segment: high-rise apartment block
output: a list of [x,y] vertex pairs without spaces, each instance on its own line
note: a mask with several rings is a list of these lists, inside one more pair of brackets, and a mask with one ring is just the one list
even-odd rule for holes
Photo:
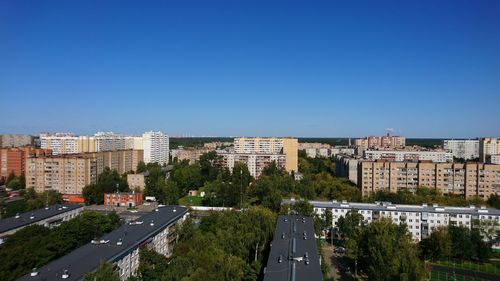
[[27,188],[33,188],[38,192],[42,192],[48,190],[54,190],[63,194],[82,194],[82,190],[86,185],[96,183],[99,176],[106,167],[116,171],[121,174],[131,171],[135,171],[138,163],[143,160],[143,150],[118,150],[116,151],[111,151],[65,155],[43,156],[33,157],[27,158],[26,173],[26,184]]
[[285,170],[289,172],[298,172],[298,140],[295,138],[249,138],[241,137],[234,139],[234,153],[239,154],[284,154],[286,159],[285,164]]
[[406,145],[406,138],[402,136],[392,136],[388,134],[385,136],[370,136],[365,138],[355,139],[355,145],[362,149],[362,150],[387,148],[392,149],[404,148]]
[[364,158],[368,160],[377,160],[400,161],[429,161],[442,163],[449,162],[453,162],[453,155],[451,152],[435,150],[425,150],[421,151],[413,150],[365,150],[364,153]]
[[443,140],[443,148],[452,152],[453,157],[468,160],[479,158],[479,140],[451,140]]
[[488,155],[500,155],[500,139],[498,138],[481,138],[479,142],[479,153],[480,161],[485,162]]
[[34,137],[30,135],[9,134],[3,134],[5,135],[0,135],[0,147],[16,147],[29,146],[33,145],[34,141]]
[[500,194],[500,165],[496,165],[479,163],[467,163],[463,164],[455,163],[408,162],[368,161],[360,161],[358,164],[358,178],[357,183],[364,197],[381,190],[385,190],[395,192],[402,190],[414,191],[419,187],[427,187],[436,189],[445,194],[449,194],[460,195],[468,198],[477,196],[486,200],[491,194]]
[[168,164],[169,160],[169,136],[161,132],[155,132],[151,131],[149,132],[145,132],[142,137],[143,138],[144,162],[147,163],[151,163]]
[[53,154],[53,155],[66,154],[72,154],[79,153],[78,137],[71,133],[57,133],[53,134],[45,133],[40,133],[40,140],[41,148],[46,149],[51,149]]
[[25,175],[26,161],[29,157],[51,155],[51,150],[45,149],[38,149],[30,147],[21,147],[17,148],[0,148],[0,179],[5,179],[12,173],[17,176]]
[[259,177],[262,173],[264,169],[274,161],[278,167],[285,169],[286,165],[286,154],[276,154],[278,153],[271,154],[259,153],[261,154],[253,153],[238,153],[218,152],[218,155],[222,156],[222,165],[232,171],[234,167],[236,162],[244,163],[248,167],[250,175],[254,177]]

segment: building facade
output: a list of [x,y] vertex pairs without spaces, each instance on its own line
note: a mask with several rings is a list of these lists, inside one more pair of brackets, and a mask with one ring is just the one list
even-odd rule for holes
[[404,148],[406,145],[406,138],[402,136],[391,136],[388,134],[385,136],[370,136],[365,138],[355,139],[355,145],[363,150],[372,149],[391,149]]
[[79,153],[79,138],[71,133],[57,133],[53,134],[45,133],[40,133],[40,142],[41,148],[46,149],[51,149],[53,154],[53,155],[66,154],[74,154]]
[[271,164],[274,161],[278,167],[285,169],[286,165],[286,154],[260,154],[240,153],[218,152],[218,155],[222,156],[222,165],[232,171],[236,162],[238,162],[246,164],[249,170],[251,176],[256,178],[260,176],[265,168]]
[[[357,212],[363,216],[364,223],[368,224],[379,219],[384,218],[391,219],[393,223],[400,225],[405,225],[415,241],[419,241],[429,236],[433,231],[439,227],[451,225],[466,227],[470,229],[476,220],[483,221],[494,221],[499,229],[498,223],[500,223],[500,210],[490,208],[470,206],[468,207],[452,207],[440,206],[436,204],[432,205],[423,204],[421,205],[408,205],[392,204],[389,202],[359,203],[333,200],[334,201],[310,201],[309,203],[313,206],[315,213],[321,216],[329,209],[332,213],[332,226],[335,227],[340,217],[344,217],[349,212]],[[282,201],[285,204],[293,204],[295,200],[287,200]]]
[[135,207],[143,204],[143,195],[142,193],[128,192],[120,192],[118,193],[105,193],[104,196],[104,205],[108,206],[125,207]]
[[141,191],[145,189],[146,179],[146,173],[138,173],[136,174],[127,174],[127,182],[129,186],[130,189],[137,189],[141,190]]
[[496,155],[487,155],[486,160],[487,163],[491,164],[495,164],[500,165],[500,154]]
[[234,139],[234,153],[237,154],[265,154],[263,155],[280,154],[285,155],[285,170],[288,172],[298,172],[298,140],[295,138],[262,138],[258,137],[252,138],[240,137]]
[[44,156],[34,157],[28,158],[26,169],[26,184],[27,188],[33,188],[38,192],[42,192],[48,190],[53,190],[63,194],[74,195],[81,195],[83,188],[87,185],[96,183],[99,176],[106,167],[115,170],[120,174],[136,170],[138,161],[142,161],[142,150],[124,150],[122,151],[112,151],[66,155]]
[[500,155],[500,139],[498,138],[481,138],[479,142],[479,153],[480,161],[485,162],[488,155]]
[[12,173],[17,176],[25,175],[26,163],[26,159],[30,157],[40,156],[51,155],[51,150],[47,149],[39,149],[31,147],[17,147],[13,148],[0,148],[0,179],[5,179]]
[[149,132],[145,132],[142,137],[143,139],[144,161],[146,163],[158,163],[162,165],[164,164],[168,164],[169,160],[169,139],[168,135],[164,134],[161,132],[155,132],[151,131]]
[[468,198],[476,196],[486,200],[491,194],[500,194],[500,165],[496,165],[479,163],[441,163],[419,162],[399,162],[377,161],[360,161],[358,164],[358,177],[357,184],[361,191],[363,196],[367,196],[380,190],[386,190],[392,192],[396,192],[400,190],[416,191],[417,187],[425,187],[437,189],[444,194],[449,194],[460,195]]
[[0,147],[15,147],[32,146],[34,143],[34,137],[30,135],[10,134],[3,134],[5,135],[0,135]]
[[452,152],[453,157],[468,160],[476,159],[479,158],[479,140],[443,140],[443,148]]
[[453,153],[445,151],[432,150],[426,151],[420,151],[398,150],[364,150],[364,158],[368,160],[376,160],[399,161],[429,161],[441,163],[449,162],[449,163],[453,162]]
[[213,151],[215,151],[214,149],[207,147],[186,147],[188,148],[183,148],[173,149],[169,152],[171,152],[172,159],[177,158],[178,161],[182,161],[187,160],[191,164],[193,164],[198,161],[203,154]]

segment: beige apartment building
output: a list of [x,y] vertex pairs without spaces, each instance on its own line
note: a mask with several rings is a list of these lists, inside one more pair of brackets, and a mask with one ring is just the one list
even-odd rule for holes
[[402,136],[392,136],[388,134],[385,136],[370,136],[365,138],[355,139],[355,145],[359,147],[359,148],[363,150],[372,149],[378,149],[383,148],[398,149],[406,147],[406,138]]
[[258,178],[262,174],[263,170],[273,162],[275,162],[278,167],[285,169],[286,165],[286,155],[282,154],[278,154],[250,153],[236,153],[218,152],[218,155],[222,156],[222,166],[227,167],[231,172],[237,162],[244,163],[248,168],[249,172],[252,177]]
[[479,163],[442,163],[420,162],[398,162],[376,161],[360,161],[358,164],[358,178],[357,183],[361,190],[364,197],[380,190],[386,190],[392,192],[403,190],[415,191],[417,187],[423,187],[436,188],[444,194],[448,194],[461,195],[467,198],[477,196],[486,200],[491,194],[500,194],[500,165],[495,165]]
[[285,164],[285,170],[289,172],[298,172],[298,140],[295,138],[276,138],[272,137],[268,138],[263,138],[259,137],[251,138],[240,137],[234,139],[234,153],[239,154],[284,154],[286,159]]
[[492,155],[500,155],[500,139],[498,138],[481,138],[479,142],[479,154],[480,160],[481,162],[485,162],[487,158],[487,156]]
[[137,174],[127,174],[127,182],[129,186],[130,189],[137,189],[141,190],[141,191],[145,189],[145,185],[146,183],[145,178],[146,180],[146,174],[144,173],[139,173]]
[[187,147],[189,148],[184,148],[174,149],[170,151],[172,158],[173,159],[177,158],[178,161],[182,161],[187,160],[191,164],[192,164],[199,160],[201,156],[202,155],[211,151],[212,151],[216,150],[208,147]]
[[66,155],[42,156],[28,158],[26,166],[26,182],[27,188],[33,188],[38,192],[42,192],[48,190],[53,190],[63,194],[76,195],[81,195],[84,187],[89,184],[96,183],[99,175],[101,174],[105,167],[115,170],[120,174],[136,170],[138,162],[143,160],[143,154],[142,150],[119,150],[117,151],[112,151]]

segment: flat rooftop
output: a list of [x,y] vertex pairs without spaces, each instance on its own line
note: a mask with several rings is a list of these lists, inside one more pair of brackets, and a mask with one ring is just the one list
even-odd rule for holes
[[[291,281],[293,280],[300,281],[304,280],[319,281],[323,279],[320,263],[320,257],[318,253],[314,231],[314,225],[312,217],[305,217],[294,215],[282,215],[278,217],[276,228],[264,274],[264,281]],[[306,238],[304,240],[304,233]]]
[[[489,215],[500,216],[500,210],[494,208],[490,208],[473,206],[466,207],[452,206],[440,206],[436,204],[409,205],[405,204],[393,204],[390,202],[378,202],[372,203],[352,202],[331,200],[333,201],[308,201],[312,206],[316,208],[354,209],[378,211],[391,211],[414,212],[441,213],[459,214],[478,215]],[[293,199],[285,199],[281,202],[288,204],[295,202]]]
[[17,219],[16,216],[0,220],[0,234],[5,232],[35,223],[52,217],[58,215],[80,208],[83,208],[83,205],[75,204],[56,204],[44,208],[38,209],[23,213],[21,213]]
[[[68,280],[66,281],[78,280],[82,280],[86,272],[93,272],[98,266],[100,261],[116,261],[123,257],[141,245],[147,243],[149,239],[159,233],[166,227],[183,217],[187,212],[187,208],[179,206],[165,206],[157,208],[159,210],[146,214],[135,221],[143,224],[126,224],[98,239],[99,240],[109,240],[108,243],[98,245],[89,243],[50,263],[38,269],[39,275],[32,277],[29,273],[17,280],[26,281]],[[70,275],[66,280],[61,278],[64,270],[68,270]],[[118,246],[117,241],[122,238],[122,245]],[[151,221],[154,221],[154,226],[150,225]]]

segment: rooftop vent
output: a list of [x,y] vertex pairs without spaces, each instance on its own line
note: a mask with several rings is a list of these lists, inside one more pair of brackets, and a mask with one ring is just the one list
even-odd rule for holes
[[123,244],[122,239],[123,238],[119,238],[116,244],[117,246],[121,246]]
[[20,214],[18,213],[16,213],[15,217],[16,219],[20,218]]
[[309,259],[308,252],[305,252],[304,257],[305,258],[307,259],[308,257]]
[[176,212],[177,211],[175,207],[173,208],[173,212]]
[[278,263],[282,263],[283,259],[283,257],[280,253],[280,256],[278,258]]
[[158,212],[160,210],[157,208],[156,207],[155,212]]
[[434,209],[435,208],[438,207],[438,204],[433,204]]
[[284,231],[281,236],[282,239],[286,239],[284,238],[286,237]]
[[65,269],[61,277],[63,279],[68,279],[70,276],[70,274],[68,270],[66,269]]
[[150,226],[154,226],[154,220],[152,220],[151,219]]
[[35,219],[35,217],[33,213],[32,213],[30,217],[30,219]]
[[39,273],[37,269],[38,268],[33,268],[30,274],[31,277],[37,276]]
[[47,207],[45,207],[45,210],[49,210],[50,209],[47,205]]
[[286,217],[282,220],[285,222],[289,221],[288,220]]

